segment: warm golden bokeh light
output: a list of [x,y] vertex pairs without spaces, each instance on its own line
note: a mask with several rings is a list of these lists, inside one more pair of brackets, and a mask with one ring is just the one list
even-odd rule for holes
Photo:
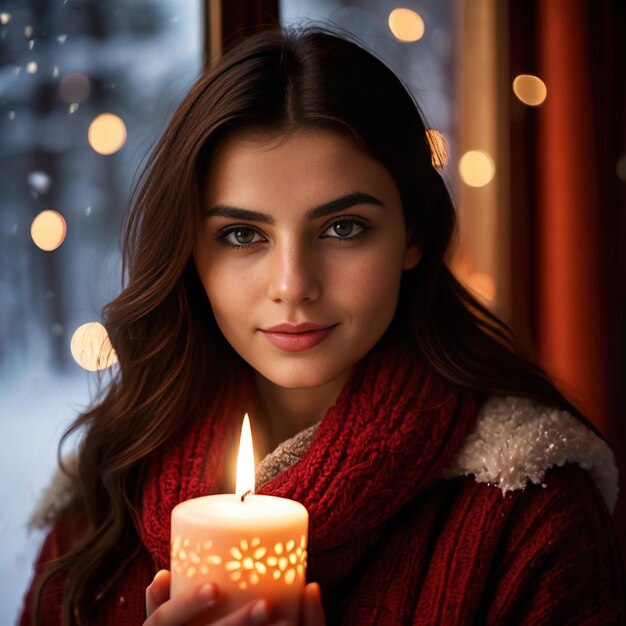
[[495,298],[496,292],[494,280],[489,274],[482,272],[473,272],[467,277],[466,284],[469,289],[488,302],[493,302]]
[[31,225],[31,236],[35,244],[41,249],[45,251],[52,251],[60,247],[66,238],[67,230],[67,226],[65,220],[61,214],[53,210],[45,210],[36,216]]
[[124,145],[127,137],[126,127],[122,119],[113,114],[105,113],[96,117],[92,122],[89,128],[88,135],[88,139],[91,146],[98,154],[109,155],[115,153]]
[[26,65],[25,69],[27,73],[33,74],[37,72],[38,67],[36,62],[32,61]]
[[482,151],[473,150],[465,153],[461,158],[459,162],[459,172],[464,183],[473,187],[482,187],[488,184],[493,178],[495,174],[495,164],[489,155]]
[[518,99],[525,104],[529,106],[540,106],[545,100],[547,96],[547,87],[541,79],[533,75],[522,74],[517,76],[513,82],[513,90]]
[[61,79],[59,86],[59,92],[62,99],[67,103],[79,103],[85,101],[89,95],[90,91],[90,82],[87,76],[78,72],[74,72],[66,75]]
[[75,360],[80,366],[89,371],[94,371],[106,369],[118,361],[109,339],[106,330],[103,325],[97,322],[92,322],[84,324],[77,328],[72,337],[70,346],[72,355]]
[[397,39],[404,42],[413,42],[422,38],[425,31],[425,26],[423,18],[416,12],[407,8],[395,8],[389,15],[388,22],[390,30]]
[[443,169],[447,164],[449,160],[449,156],[447,144],[444,134],[440,131],[433,129],[429,129],[426,131],[426,135],[431,151],[431,160],[434,167],[438,169]]
[[0,14],[0,24],[4,25],[9,23],[12,17],[10,13],[3,12],[1,13]]

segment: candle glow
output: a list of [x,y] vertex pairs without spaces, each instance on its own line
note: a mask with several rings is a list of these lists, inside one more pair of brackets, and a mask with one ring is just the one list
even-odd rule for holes
[[222,596],[219,606],[189,622],[189,626],[199,626],[226,615],[257,598],[266,598],[273,604],[276,615],[298,624],[301,593],[306,581],[306,570],[308,535],[308,512],[303,505],[290,499],[254,494],[255,478],[253,445],[249,418],[246,413],[243,423],[239,448],[235,493],[203,496],[182,502],[173,509],[171,523],[171,583],[170,596],[174,597],[186,589],[204,582],[214,582],[219,586]]
[[255,472],[254,455],[250,421],[247,412],[244,417],[240,439],[237,467],[235,494],[241,496],[249,492],[254,492],[255,482]]

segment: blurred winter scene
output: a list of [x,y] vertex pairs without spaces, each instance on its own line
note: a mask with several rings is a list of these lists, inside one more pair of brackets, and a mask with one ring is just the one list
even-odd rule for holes
[[120,228],[139,169],[186,90],[200,74],[202,61],[202,6],[196,0],[47,0],[43,2],[7,0],[0,4],[0,449],[2,461],[0,529],[1,554],[0,624],[14,624],[44,534],[27,531],[27,521],[55,469],[58,442],[65,428],[87,405],[98,375],[87,355],[71,349],[72,338],[77,345],[81,326],[98,322],[101,306],[118,293],[121,285],[119,245]]

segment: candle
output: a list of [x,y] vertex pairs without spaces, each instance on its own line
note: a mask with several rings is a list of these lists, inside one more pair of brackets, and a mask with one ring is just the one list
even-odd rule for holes
[[173,509],[171,523],[172,534],[171,553],[171,598],[188,587],[211,581],[218,584],[222,597],[218,609],[208,612],[189,624],[205,624],[208,614],[213,619],[224,616],[256,598],[266,598],[272,603],[278,617],[298,622],[301,593],[305,584],[308,532],[308,514],[306,508],[298,502],[284,498],[254,494],[255,475],[250,420],[245,414],[239,449],[235,494],[224,494],[201,497],[182,502]]

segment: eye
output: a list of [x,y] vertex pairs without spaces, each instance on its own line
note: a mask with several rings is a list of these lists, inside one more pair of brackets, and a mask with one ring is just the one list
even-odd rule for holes
[[365,234],[368,229],[368,225],[360,221],[353,218],[342,218],[332,223],[324,232],[324,236],[335,239],[339,239],[350,240],[355,239]]
[[223,245],[235,248],[243,248],[256,243],[264,241],[263,237],[254,229],[249,227],[237,225],[225,228],[216,234],[216,239]]
[[241,228],[231,231],[230,235],[234,238],[238,244],[246,245],[247,244],[252,243],[256,234],[252,229]]

